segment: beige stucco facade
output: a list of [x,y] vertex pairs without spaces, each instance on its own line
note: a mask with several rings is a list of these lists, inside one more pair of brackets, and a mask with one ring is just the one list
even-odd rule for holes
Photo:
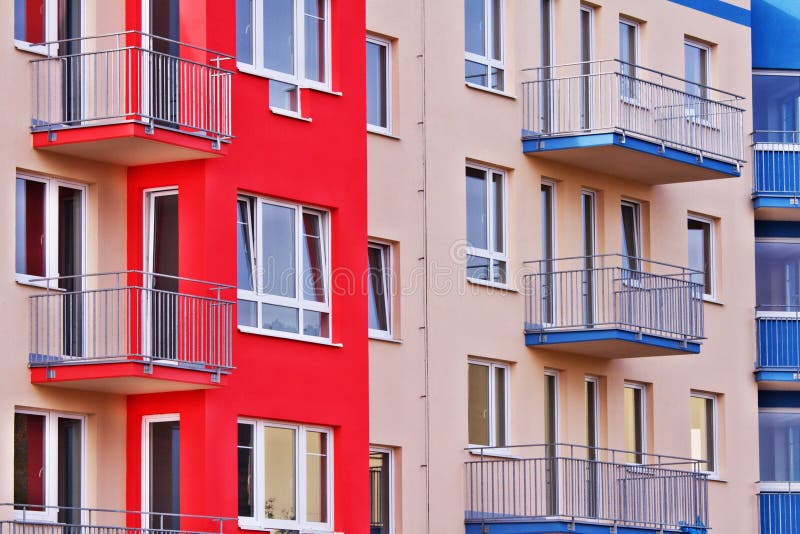
[[[369,232],[372,238],[394,242],[395,342],[371,340],[371,442],[395,449],[395,533],[463,533],[467,431],[467,363],[470,357],[510,364],[509,441],[513,445],[545,442],[544,372],[558,370],[558,441],[585,444],[584,382],[587,375],[600,378],[600,446],[624,450],[623,387],[627,381],[646,385],[647,452],[690,457],[690,392],[715,393],[718,401],[718,472],[709,483],[711,528],[720,533],[757,533],[757,388],[752,376],[754,355],[754,267],[750,169],[745,166],[740,177],[702,182],[653,186],[523,154],[520,141],[523,68],[540,66],[540,2],[505,1],[504,25],[506,95],[468,87],[464,81],[464,0],[408,1],[368,0],[368,32],[392,40],[392,136],[369,133]],[[687,215],[702,215],[715,220],[715,301],[704,304],[706,338],[699,355],[622,359],[589,357],[526,347],[523,340],[524,298],[520,291],[523,262],[541,259],[540,185],[543,179],[555,182],[556,258],[582,255],[581,191],[588,188],[597,194],[597,253],[621,253],[620,203],[623,198],[642,203],[643,257],[678,265],[688,265]],[[640,65],[682,77],[684,72],[684,40],[688,37],[710,45],[710,85],[745,97],[744,107],[750,109],[750,28],[664,0],[635,1],[605,0],[594,2],[594,59],[618,57],[618,22],[621,16],[640,22]],[[466,209],[464,163],[479,163],[506,171],[509,285],[507,290],[465,282]],[[555,64],[578,62],[579,0],[555,0]],[[744,112],[744,133],[751,131],[750,111]],[[733,3],[749,9],[747,0]]]

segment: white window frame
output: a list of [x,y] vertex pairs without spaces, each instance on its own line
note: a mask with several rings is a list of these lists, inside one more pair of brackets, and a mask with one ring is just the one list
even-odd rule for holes
[[389,525],[388,534],[394,534],[395,530],[395,498],[396,494],[395,489],[395,454],[393,448],[374,446],[370,446],[370,452],[380,453],[388,455],[389,501]]
[[[470,277],[467,273],[467,279],[479,284],[503,287],[507,287],[509,278],[508,265],[508,251],[509,247],[508,236],[508,180],[506,172],[499,169],[467,162],[464,169],[470,168],[485,172],[486,197],[487,201],[486,210],[487,219],[486,223],[487,241],[488,249],[477,248],[467,244],[466,249],[467,256],[475,256],[489,260],[489,280]],[[503,198],[501,203],[503,207],[503,216],[502,220],[503,230],[504,252],[494,251],[497,247],[495,240],[495,226],[496,218],[494,196],[494,190],[492,186],[493,173],[501,176]],[[506,264],[506,279],[504,283],[495,281],[496,264],[501,262]]]
[[[373,240],[368,241],[368,249],[376,249],[381,251],[382,269],[385,290],[387,331],[377,330],[370,328],[368,332],[370,338],[381,339],[393,339],[394,301],[393,280],[393,252],[391,244]],[[368,286],[367,291],[371,290]],[[371,276],[370,272],[367,276]]]
[[[58,40],[58,0],[44,0],[45,4],[45,25],[44,32],[45,42],[52,43]],[[23,51],[48,56],[55,56],[58,52],[58,44],[56,43],[48,46],[40,43],[34,43],[14,38],[13,40],[16,48]],[[82,37],[85,35],[87,12],[86,0],[80,0],[80,28],[79,33]],[[13,0],[11,0],[12,4],[12,20],[14,17],[14,11]],[[79,48],[83,49],[82,43],[78,43]]]
[[[23,408],[15,408],[14,414],[25,414],[45,417],[44,456],[45,476],[44,511],[32,511],[14,510],[15,520],[39,521],[49,523],[57,523],[58,517],[58,419],[64,419],[81,420],[81,471],[80,475],[81,491],[81,507],[85,506],[87,495],[86,483],[87,479],[87,419],[86,415],[54,411]],[[85,523],[86,511],[81,511],[82,523]]]
[[[718,396],[714,394],[704,393],[695,391],[691,391],[690,398],[696,398],[712,401],[712,427],[710,430],[710,436],[712,440],[713,469],[705,471],[706,470],[701,470],[701,472],[706,473],[712,476],[716,476],[719,472],[718,435]],[[704,462],[702,460],[698,460],[699,464]]]
[[[491,58],[494,24],[494,20],[491,11],[492,4],[491,0],[484,1],[484,49],[487,55],[483,56],[470,52],[466,52],[466,36],[465,39],[465,60],[486,66],[487,70],[487,86],[468,81],[465,81],[468,85],[500,92],[506,92],[505,67],[505,36],[506,32],[505,25],[505,15],[506,11],[505,0],[498,0],[500,8],[500,54],[501,58],[499,60]],[[503,77],[503,83],[501,88],[492,88],[492,69],[494,68],[501,72]]]
[[[311,425],[246,418],[238,418],[238,424],[253,425],[253,505],[254,517],[238,516],[239,527],[246,530],[298,530],[302,532],[332,532],[334,523],[334,478],[335,474],[334,463],[334,437],[332,428]],[[265,492],[264,463],[264,427],[291,429],[295,431],[295,453],[296,457],[295,486],[296,520],[282,520],[266,518],[263,505]],[[327,434],[327,509],[328,521],[324,523],[309,522],[305,520],[306,508],[306,445],[305,434],[310,431]]]
[[704,290],[703,295],[704,300],[715,300],[717,292],[716,269],[716,256],[715,252],[716,246],[716,221],[711,218],[693,214],[689,214],[686,220],[692,220],[709,225],[709,247],[708,254],[710,291],[707,294]]
[[[294,0],[294,75],[272,70],[264,67],[264,57],[263,0],[253,0],[251,17],[253,28],[253,64],[244,63],[237,60],[237,67],[240,71],[297,86],[298,91],[303,88],[310,88],[327,92],[331,91],[331,6],[331,0],[325,0],[325,14],[326,18],[325,39],[325,56],[324,61],[325,83],[305,78],[305,13],[303,0]],[[300,96],[298,92],[298,113],[300,106]]]
[[[501,454],[505,451],[509,451],[508,446],[510,442],[510,416],[509,412],[510,398],[510,366],[507,364],[470,358],[467,365],[476,365],[485,367],[489,369],[489,387],[488,394],[489,402],[488,409],[489,431],[489,445],[469,444],[469,448],[473,448],[494,449],[493,454]],[[498,446],[496,442],[497,421],[497,410],[495,390],[495,370],[499,368],[503,369],[505,386],[504,411],[505,446]]]
[[[640,455],[642,458],[642,463],[647,463],[648,449],[647,435],[648,431],[647,418],[647,390],[645,385],[643,384],[632,382],[624,382],[624,388],[636,389],[640,391],[641,405],[641,440],[642,450],[640,453],[636,451],[625,451],[634,456]],[[635,461],[630,465],[642,465]],[[623,416],[624,414],[624,405],[623,407]],[[624,394],[623,396],[623,403],[624,401]]]
[[53,289],[58,289],[58,280],[43,281],[42,278],[50,279],[59,278],[58,265],[58,233],[59,229],[58,194],[59,186],[81,191],[81,229],[80,233],[81,245],[81,272],[86,273],[87,244],[87,189],[85,185],[54,178],[49,178],[18,172],[16,178],[45,184],[45,277],[15,272],[15,280],[19,283]]
[[392,44],[390,40],[384,39],[371,35],[367,35],[366,41],[385,48],[386,58],[386,118],[387,126],[384,127],[367,122],[367,131],[388,135],[392,135],[393,125],[393,100],[392,96],[393,90],[392,61]]
[[151,461],[150,454],[150,424],[160,422],[176,422],[180,423],[180,414],[176,413],[169,414],[147,415],[142,417],[141,450],[141,493],[142,529],[146,530],[150,528],[150,482],[150,465]]
[[[333,335],[333,323],[330,280],[331,276],[330,213],[326,210],[310,206],[279,201],[271,198],[252,195],[239,194],[236,201],[246,201],[250,211],[249,215],[252,221],[251,234],[251,250],[253,254],[253,291],[237,288],[237,299],[257,303],[257,327],[237,325],[240,331],[303,341],[320,342],[330,342]],[[261,235],[262,225],[262,212],[261,207],[266,204],[293,209],[295,213],[295,294],[294,298],[261,293],[258,274],[264,267],[260,263],[263,255]],[[325,302],[308,301],[304,299],[303,290],[303,223],[302,219],[304,212],[319,215],[322,244],[323,266],[323,281],[325,288]],[[298,309],[298,333],[271,330],[261,327],[262,304],[267,304]],[[328,336],[311,336],[303,333],[305,321],[303,315],[305,311],[318,312],[328,315]]]

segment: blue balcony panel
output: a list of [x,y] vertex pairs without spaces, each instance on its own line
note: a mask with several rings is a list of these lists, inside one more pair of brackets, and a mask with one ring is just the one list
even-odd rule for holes
[[[487,530],[482,530],[482,525],[480,521],[466,522],[465,527],[466,534],[558,534],[562,533],[583,534],[651,534],[666,532],[684,533],[692,531],[679,529],[675,530],[655,528],[616,526],[609,524],[598,524],[594,523],[547,520],[538,521],[524,520],[517,522],[506,522],[498,523],[488,520],[484,523]],[[699,530],[699,532],[706,532],[706,530]]]
[[523,153],[594,171],[601,170],[605,174],[626,178],[651,185],[739,177],[741,173],[738,164],[700,156],[695,153],[665,146],[659,143],[625,135],[618,132],[592,133],[554,137],[530,138],[533,132],[523,132]]
[[683,354],[696,354],[700,352],[701,343],[694,341],[686,341],[647,334],[640,334],[636,332],[620,329],[589,329],[577,331],[565,331],[541,333],[531,328],[526,328],[525,341],[527,346],[545,349],[550,349],[603,358],[619,358],[657,356]]
[[764,390],[773,387],[800,389],[800,315],[793,313],[779,313],[759,312],[767,314],[756,318],[757,342],[757,356],[755,372],[755,379]]
[[[796,220],[800,219],[800,211],[793,211],[800,206],[800,148],[796,133],[792,132],[754,132],[754,138],[757,142],[753,148],[753,202],[759,219],[786,219]],[[775,210],[788,210],[771,212]]]
[[794,534],[800,531],[800,493],[780,492],[761,492],[759,496],[759,520],[761,533]]

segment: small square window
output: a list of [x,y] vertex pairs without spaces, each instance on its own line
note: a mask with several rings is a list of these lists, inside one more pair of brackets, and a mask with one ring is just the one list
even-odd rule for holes
[[695,217],[690,217],[687,222],[688,238],[688,267],[693,270],[691,280],[701,286],[703,294],[711,299],[714,295],[714,253],[713,249],[714,243],[714,224],[712,220]]
[[701,471],[713,473],[717,471],[716,458],[716,397],[711,395],[692,393],[690,400],[691,414],[691,458],[699,462],[699,467]]
[[391,45],[388,41],[371,37],[366,41],[367,83],[367,126],[377,131],[390,132],[391,128],[390,120],[391,108],[391,100],[390,96],[391,88],[390,74],[391,62]]
[[392,291],[391,268],[391,247],[385,244],[377,243],[369,243],[368,248],[369,274],[368,278],[369,336],[379,338],[392,338]]
[[467,278],[501,284],[507,284],[506,215],[505,173],[497,170],[469,165],[466,168],[467,259]]
[[507,415],[508,393],[508,367],[501,364],[490,363],[475,361],[469,361],[468,366],[468,426],[469,442],[471,446],[481,446],[495,448],[502,448],[508,445]]

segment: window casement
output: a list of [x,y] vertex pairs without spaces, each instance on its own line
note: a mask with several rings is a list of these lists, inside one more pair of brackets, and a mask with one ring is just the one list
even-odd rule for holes
[[625,257],[625,267],[632,271],[638,271],[640,268],[640,259],[642,255],[641,236],[641,204],[631,201],[621,201],[621,227],[622,253]]
[[509,367],[503,364],[471,360],[468,363],[468,430],[470,446],[498,448],[505,448],[508,444],[508,409],[509,389],[508,384]]
[[14,10],[14,45],[21,50],[42,54],[63,55],[77,52],[76,48],[80,47],[79,43],[60,43],[64,47],[60,50],[58,44],[51,44],[49,52],[44,42],[52,43],[59,40],[76,38],[82,35],[82,29],[84,25],[85,0],[13,0]]
[[368,245],[368,293],[369,319],[369,336],[375,338],[390,339],[392,335],[392,299],[393,295],[391,269],[391,245],[371,241]]
[[794,238],[758,238],[755,243],[756,297],[756,303],[759,309],[759,314],[766,313],[770,316],[777,314],[788,314],[795,317],[800,308],[800,239]]
[[559,375],[557,371],[551,370],[546,370],[544,378],[544,412],[545,430],[544,435],[546,444],[554,444],[559,442],[559,414],[560,410],[559,401]]
[[620,70],[622,77],[620,87],[620,92],[623,99],[635,100],[638,96],[636,87],[637,67],[639,60],[639,23],[629,19],[620,18],[619,23],[619,50]]
[[85,416],[17,408],[14,415],[14,504],[15,514],[18,519],[69,524],[81,524],[81,509],[85,500]]
[[626,453],[626,462],[633,464],[640,464],[644,463],[644,457],[646,449],[646,436],[645,387],[640,384],[636,384],[626,383],[624,387],[624,415],[625,449],[630,452]]
[[270,107],[296,113],[300,112],[300,88],[314,88],[329,92],[331,83],[330,48],[330,0],[236,0],[237,49],[237,66],[241,71],[269,78]]
[[392,449],[373,447],[370,450],[370,534],[394,534],[394,455]]
[[249,196],[239,196],[237,207],[238,326],[243,331],[310,341],[322,341],[331,339],[331,312],[329,282],[330,277],[329,220],[328,213],[319,209]]
[[685,73],[685,90],[687,94],[686,115],[702,121],[709,121],[708,105],[710,78],[710,60],[711,52],[709,46],[687,39],[684,43]]
[[367,108],[367,127],[369,131],[387,134],[391,133],[392,127],[391,115],[392,115],[391,45],[390,41],[371,36],[366,41]]
[[759,459],[761,491],[789,491],[796,487],[800,479],[800,449],[797,445],[800,440],[800,408],[781,407],[777,408],[759,408]]
[[484,87],[498,91],[504,91],[505,86],[504,73],[504,0],[464,0],[465,16],[465,81],[470,84]]
[[333,434],[330,428],[265,421],[240,419],[238,425],[238,507],[240,528],[265,530],[329,532],[333,530]]
[[507,281],[507,264],[506,195],[505,174],[499,170],[473,165],[466,165],[467,259],[467,279],[505,285]]
[[35,280],[46,278],[67,277],[51,284],[62,289],[74,291],[79,289],[80,280],[74,277],[84,273],[85,243],[85,187],[55,179],[18,174],[16,178],[15,201],[15,266],[16,280],[22,283],[46,284]]
[[703,294],[706,298],[714,298],[715,292],[715,281],[714,273],[715,269],[714,246],[714,220],[697,216],[689,216],[687,220],[688,242],[688,267],[696,272],[692,273],[691,280],[702,286]]
[[599,423],[600,420],[599,415],[599,380],[597,377],[587,376],[584,381],[585,387],[585,423],[586,438],[585,443],[588,448],[587,455],[589,460],[596,460],[600,434]]
[[693,392],[690,399],[691,421],[691,432],[690,436],[691,458],[699,461],[699,469],[704,472],[711,473],[717,473],[717,399],[715,395]]

